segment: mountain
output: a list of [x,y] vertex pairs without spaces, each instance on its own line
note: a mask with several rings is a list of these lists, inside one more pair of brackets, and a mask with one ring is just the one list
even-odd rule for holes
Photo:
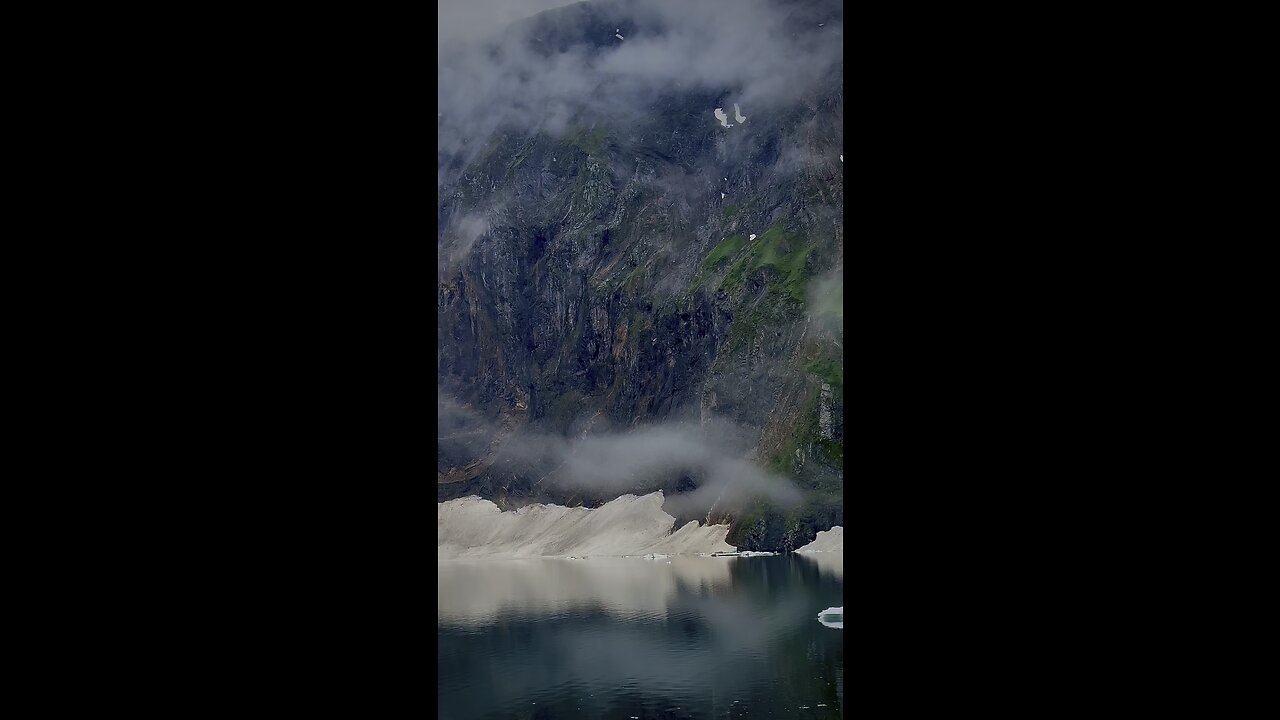
[[438,174],[438,500],[477,495],[507,509],[535,502],[596,507],[623,494],[665,493],[665,510],[681,521],[730,522],[729,543],[747,549],[790,550],[812,542],[817,531],[843,524],[843,104],[842,3],[823,0],[751,0],[693,3],[658,0],[589,1],[545,12],[511,27],[494,40],[441,57]]

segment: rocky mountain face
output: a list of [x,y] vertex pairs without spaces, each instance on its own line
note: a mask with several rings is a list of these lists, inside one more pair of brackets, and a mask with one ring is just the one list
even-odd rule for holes
[[[817,1],[718,3],[687,23],[679,4],[589,1],[538,15],[467,55],[442,59],[439,184],[438,289],[439,501],[477,494],[507,509],[535,501],[596,507],[624,492],[701,498],[715,476],[732,490],[670,511],[679,521],[730,522],[729,543],[748,549],[791,550],[812,541],[816,531],[843,524],[843,86],[841,2]],[[587,471],[565,478],[578,442],[620,442],[649,427],[676,428],[693,442],[719,443],[728,433],[734,451],[764,473],[799,490],[800,499],[786,502],[734,490],[734,474],[685,460],[650,466],[641,456],[634,479],[598,488]],[[755,23],[734,25],[735,7]]]

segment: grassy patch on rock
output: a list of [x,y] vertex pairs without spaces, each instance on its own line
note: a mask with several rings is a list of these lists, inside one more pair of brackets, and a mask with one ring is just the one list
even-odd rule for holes
[[569,133],[565,140],[566,144],[576,148],[588,155],[597,155],[603,150],[607,134],[604,129],[598,128],[592,130],[580,129]]
[[802,235],[786,232],[776,223],[751,244],[746,255],[731,266],[725,275],[720,288],[732,293],[741,288],[747,276],[764,270],[769,276],[770,294],[782,299],[788,299],[797,303],[804,303],[808,278],[807,261],[809,249]]

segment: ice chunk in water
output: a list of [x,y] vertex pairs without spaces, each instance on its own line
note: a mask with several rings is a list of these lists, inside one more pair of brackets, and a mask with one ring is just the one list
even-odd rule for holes
[[[827,627],[838,629],[843,629],[843,607],[830,607],[818,614],[818,619],[821,624]],[[825,618],[829,616],[839,616],[840,620],[829,620]]]

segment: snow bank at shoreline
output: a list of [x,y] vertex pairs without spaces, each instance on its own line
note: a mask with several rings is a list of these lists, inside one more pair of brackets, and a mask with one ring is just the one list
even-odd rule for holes
[[834,552],[843,552],[843,526],[835,526],[827,531],[818,531],[814,541],[795,551],[799,553]]
[[735,551],[725,540],[729,525],[704,525],[692,520],[672,534],[675,518],[662,510],[663,494],[659,491],[644,496],[624,495],[595,509],[536,504],[503,513],[493,502],[472,496],[438,504],[438,559],[493,557],[617,556],[655,554],[675,555]]

